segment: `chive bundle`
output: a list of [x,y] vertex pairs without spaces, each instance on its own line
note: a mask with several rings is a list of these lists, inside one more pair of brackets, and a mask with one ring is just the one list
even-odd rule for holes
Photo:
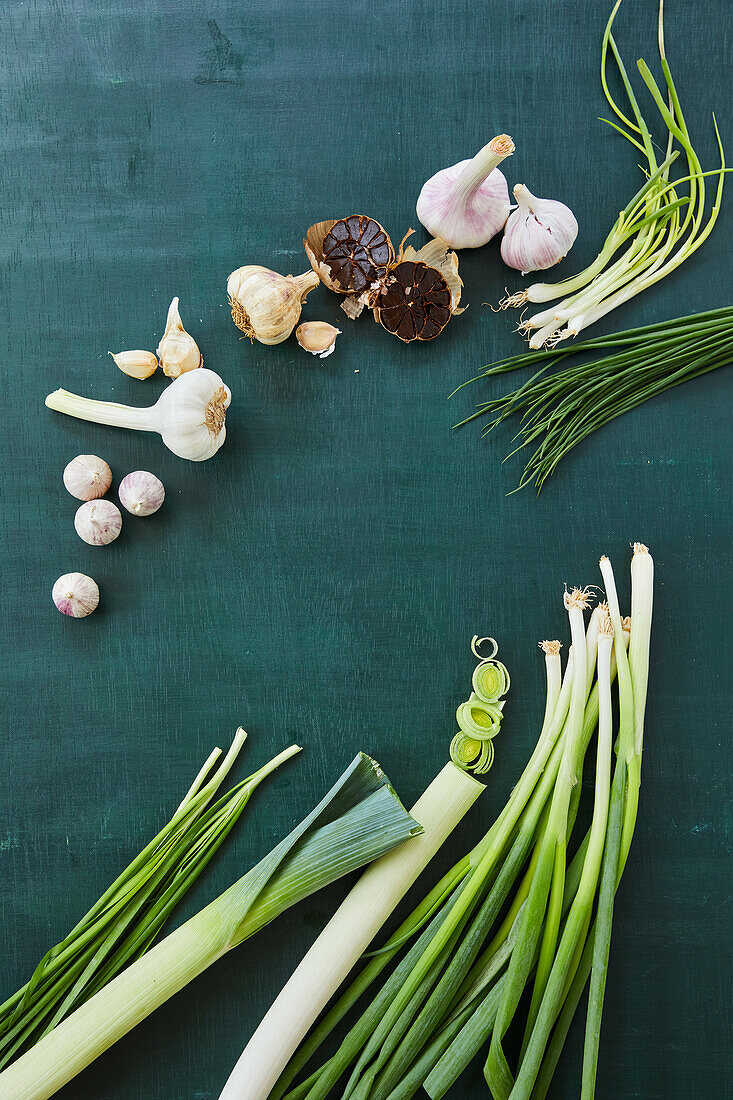
[[[538,283],[501,301],[500,308],[521,307],[528,303],[559,302],[521,322],[519,329],[528,336],[531,349],[550,346],[575,335],[677,269],[706,241],[719,215],[726,170],[725,158],[715,116],[713,122],[720,158],[720,169],[705,173],[691,140],[665,52],[663,26],[663,0],[660,0],[658,38],[660,60],[668,102],[644,60],[637,61],[638,70],[666,129],[666,156],[658,163],[654,139],[642,113],[611,30],[621,1],[617,0],[604,31],[601,59],[601,78],[604,95],[617,121],[604,120],[622,135],[644,159],[647,180],[619,215],[596,259],[582,273],[555,284]],[[607,70],[609,53],[613,56],[629,105],[623,110],[610,93]],[[706,216],[705,177],[717,176],[717,185],[710,213]],[[681,177],[670,183],[670,167],[682,152],[687,166]],[[684,186],[688,193],[678,198],[679,187]]]
[[[490,365],[471,382],[530,366],[536,370],[526,382],[504,396],[480,403],[475,412],[460,424],[482,417],[490,417],[481,434],[485,434],[512,416],[520,416],[517,447],[511,454],[537,444],[526,464],[517,489],[534,482],[538,492],[570,451],[599,428],[663,392],[733,362],[733,307],[724,307],[577,343],[570,349],[550,349],[513,356]],[[549,369],[569,358],[571,362],[550,374]]]
[[[495,1100],[544,1100],[583,989],[591,978],[581,1100],[594,1096],[606,970],[610,946],[614,895],[628,856],[638,804],[652,606],[653,562],[645,546],[635,544],[631,569],[632,616],[622,620],[611,562],[600,560],[607,602],[593,610],[586,628],[587,590],[574,590],[565,597],[573,643],[563,675],[558,642],[543,643],[547,673],[545,716],[537,745],[504,810],[478,846],[442,880],[387,945],[392,958],[410,927],[422,931],[330,1058],[293,1087],[293,1083],[337,1023],[385,967],[384,955],[374,957],[313,1032],[269,1096],[271,1100],[324,1100],[333,1095],[345,1100],[408,1100],[422,1088],[432,1100],[440,1100],[476,1055],[484,1050],[484,1075]],[[586,753],[596,731],[595,790],[591,826],[579,841],[575,830]],[[614,729],[611,691],[618,680],[618,723]],[[505,1039],[510,1027],[520,1045],[518,1056]]]

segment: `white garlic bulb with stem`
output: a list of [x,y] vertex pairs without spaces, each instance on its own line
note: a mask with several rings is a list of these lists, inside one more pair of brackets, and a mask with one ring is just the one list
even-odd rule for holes
[[252,341],[256,340],[266,345],[275,345],[287,339],[300,318],[302,306],[308,294],[320,281],[319,276],[312,270],[297,276],[284,276],[267,268],[255,265],[245,265],[231,273],[227,282],[227,287],[234,323]]
[[68,463],[63,472],[63,482],[65,487],[70,494],[80,500],[87,501],[103,497],[111,485],[112,479],[112,472],[108,464],[98,456],[92,455],[78,455]]
[[165,491],[162,481],[150,472],[140,470],[131,472],[124,477],[119,485],[118,494],[120,501],[126,510],[137,516],[148,516],[158,511],[165,499]]
[[164,373],[174,380],[182,374],[201,367],[203,363],[203,357],[194,338],[184,329],[178,308],[179,298],[173,297],[168,312],[165,331],[156,351]]
[[299,345],[306,351],[323,359],[329,356],[334,350],[337,336],[341,334],[341,330],[324,321],[309,321],[299,325],[296,331],[296,339]]
[[555,200],[536,198],[524,184],[517,184],[512,191],[518,204],[507,220],[501,245],[501,257],[507,265],[525,274],[530,271],[545,270],[562,260],[574,243],[578,232],[578,224],[571,210],[564,204]]
[[453,249],[474,248],[484,245],[503,228],[511,209],[506,179],[497,166],[515,151],[514,143],[508,135],[498,135],[479,151],[473,159],[461,161],[437,173],[424,184],[417,202],[417,217],[433,237],[439,238]]
[[231,392],[214,371],[202,368],[181,375],[164,390],[155,404],[148,408],[137,408],[85,398],[60,388],[46,397],[45,404],[51,409],[91,422],[159,433],[168,449],[178,456],[193,461],[203,461],[213,456],[223,444],[226,436],[225,417],[231,398]]
[[60,576],[53,586],[52,597],[54,604],[61,613],[70,617],[79,618],[88,616],[96,609],[99,603],[99,589],[95,581],[87,575],[77,572],[73,572]]
[[154,353],[138,349],[116,353],[108,352],[119,369],[129,376],[141,380],[148,378],[158,369],[158,359]]
[[102,499],[87,502],[81,505],[77,510],[74,521],[75,530],[81,539],[89,545],[100,546],[107,545],[116,539],[120,533],[122,525],[122,518],[119,508],[111,501]]

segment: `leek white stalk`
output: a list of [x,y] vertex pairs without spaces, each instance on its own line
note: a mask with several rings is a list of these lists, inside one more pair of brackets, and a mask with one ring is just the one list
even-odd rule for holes
[[[368,757],[360,753],[317,807],[285,838],[264,859],[215,900],[107,984],[0,1075],[1,1100],[46,1100],[127,1032],[219,958],[259,930],[287,908],[340,877],[368,863],[409,838],[420,834],[423,830],[403,808],[380,767]],[[268,767],[276,766],[278,757]]]
[[485,788],[482,784],[452,763],[447,763],[409,812],[426,830],[421,836],[384,856],[367,869],[303,959],[261,1022],[235,1066],[220,1096],[220,1100],[265,1100],[313,1023],[411,886]]
[[180,375],[164,390],[155,404],[148,408],[135,408],[116,403],[88,399],[61,389],[54,391],[45,400],[46,406],[56,411],[81,419],[101,424],[159,433],[168,449],[178,456],[194,461],[203,461],[213,456],[222,445],[226,437],[225,417],[231,398],[230,390],[216,373],[204,367]]

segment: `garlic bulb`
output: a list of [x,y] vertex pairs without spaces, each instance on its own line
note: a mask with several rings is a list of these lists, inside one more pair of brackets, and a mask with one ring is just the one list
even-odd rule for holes
[[501,257],[507,265],[524,273],[547,269],[560,261],[573,245],[578,233],[578,223],[568,207],[559,201],[536,198],[525,185],[519,184],[514,187],[513,192],[518,204],[507,220],[501,246]]
[[313,270],[297,276],[285,276],[261,266],[249,265],[239,268],[230,274],[226,285],[234,323],[252,341],[256,340],[266,345],[275,345],[287,339],[300,318],[302,304],[311,290],[320,283],[319,277]]
[[88,421],[138,430],[159,432],[166,446],[176,455],[194,461],[202,461],[214,456],[226,438],[225,418],[232,394],[216,373],[204,367],[181,375],[164,390],[154,406],[147,408],[135,408],[115,403],[84,398],[62,389],[56,390],[45,399],[46,407]]
[[105,461],[94,455],[79,455],[68,463],[63,472],[63,483],[69,493],[78,499],[88,501],[102,497],[110,487],[112,480],[112,472],[109,466]]
[[440,171],[424,184],[417,202],[417,216],[428,231],[454,249],[481,247],[500,231],[507,219],[511,208],[506,180],[497,166],[514,152],[514,142],[506,134],[493,138],[472,160],[465,160]]
[[121,371],[129,376],[142,380],[148,378],[158,369],[158,359],[154,353],[142,350],[133,350],[117,353],[108,353]]
[[79,618],[88,616],[95,610],[99,602],[99,588],[93,579],[81,573],[75,572],[63,575],[55,582],[52,592],[52,599],[58,610],[65,615]]
[[329,356],[334,350],[337,336],[342,332],[325,321],[312,321],[301,324],[296,330],[296,340],[303,349],[323,359]]
[[122,525],[122,519],[120,511],[113,502],[106,500],[97,500],[84,503],[77,510],[74,521],[75,530],[81,539],[89,545],[102,546],[107,545],[116,539],[120,533]]
[[122,505],[131,513],[140,516],[147,516],[156,512],[161,506],[165,497],[165,490],[161,481],[154,475],[146,471],[135,471],[126,475],[120,483],[118,493]]
[[165,331],[156,351],[164,373],[169,377],[174,379],[187,372],[202,366],[203,358],[195,340],[183,327],[178,307],[179,297],[174,297],[169,308]]

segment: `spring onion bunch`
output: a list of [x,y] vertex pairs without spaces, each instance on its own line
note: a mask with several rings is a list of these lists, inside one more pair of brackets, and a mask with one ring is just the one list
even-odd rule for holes
[[281,764],[301,750],[293,745],[213,802],[214,797],[232,767],[247,737],[240,727],[228,753],[212,775],[211,771],[222,753],[218,748],[211,753],[172,818],[121,874],[63,940],[45,953],[28,982],[0,1006],[0,1070],[32,1045],[152,945],[179,900],[195,882],[239,818],[257,786]]
[[[604,95],[617,121],[605,120],[632,145],[642,158],[646,181],[618,216],[596,259],[580,274],[557,283],[538,283],[501,301],[500,308],[521,307],[533,303],[556,303],[521,322],[518,330],[528,335],[530,348],[548,347],[575,335],[679,268],[705,241],[714,227],[719,213],[726,168],[722,145],[714,115],[713,120],[720,157],[720,168],[705,173],[691,140],[665,53],[663,30],[663,0],[659,8],[659,51],[665,89],[663,93],[643,59],[637,62],[639,72],[652,98],[666,132],[666,154],[659,160],[652,134],[640,108],[611,30],[621,1],[617,0],[605,29],[601,59],[601,78]],[[622,109],[612,95],[608,81],[609,53],[615,61],[629,105]],[[705,178],[716,175],[717,183],[710,211],[707,215]],[[678,179],[670,180],[671,166],[681,154],[686,165]]]
[[368,757],[360,753],[317,807],[276,847],[223,894],[116,975],[0,1074],[0,1096],[5,1100],[46,1100],[126,1033],[218,959],[305,897],[423,832],[421,827],[404,809],[380,767]]
[[[333,1095],[346,1100],[410,1100],[422,1087],[433,1100],[441,1099],[476,1055],[484,1050],[484,1075],[495,1100],[543,1100],[584,987],[590,982],[581,1100],[593,1098],[615,891],[630,851],[638,803],[652,608],[653,562],[645,546],[635,544],[631,569],[632,612],[630,621],[622,619],[611,562],[600,560],[607,602],[595,608],[585,624],[588,590],[575,589],[565,596],[572,644],[563,675],[558,642],[543,643],[547,673],[545,714],[538,742],[503,811],[477,847],[444,878],[392,938],[393,956],[409,930],[423,929],[330,1058],[295,1082],[336,1024],[385,967],[384,954],[374,957],[316,1028],[270,1094],[270,1100],[322,1100]],[[586,755],[592,740],[595,744],[594,802],[589,830],[580,838],[576,826]],[[618,717],[613,721],[612,682],[617,681]],[[518,1053],[506,1040],[510,1026],[518,1041]]]
[[[579,342],[570,349],[551,349],[514,356],[491,365],[477,378],[491,377],[525,367],[536,368],[529,380],[503,396],[478,404],[477,411],[460,423],[489,416],[483,435],[514,415],[521,417],[514,454],[525,447],[536,446],[526,464],[518,488],[533,482],[539,492],[564,457],[579,443],[609,422],[669,389],[733,362],[733,308],[727,307]],[[568,359],[572,360],[550,374],[549,369]]]

